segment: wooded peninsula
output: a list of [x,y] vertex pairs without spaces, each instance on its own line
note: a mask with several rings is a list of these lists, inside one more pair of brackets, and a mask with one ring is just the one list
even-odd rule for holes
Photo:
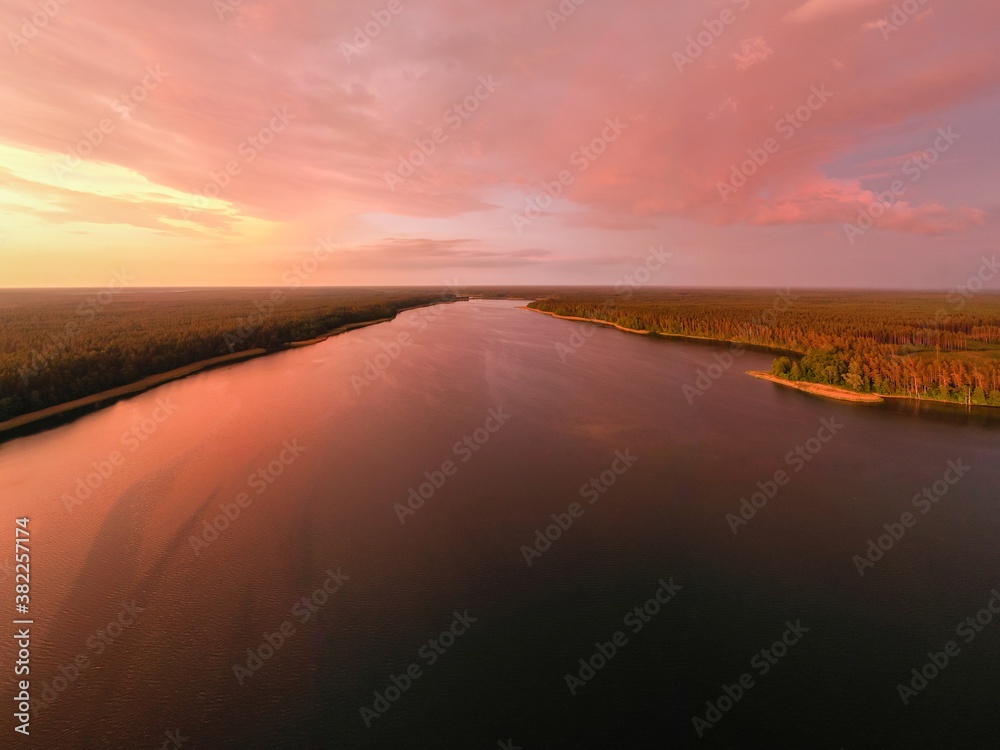
[[560,315],[605,321],[654,334],[691,336],[763,347],[788,353],[775,358],[771,374],[785,381],[824,384],[857,392],[925,399],[969,405],[1000,406],[1000,295],[993,293],[908,293],[896,292],[676,290],[622,291],[575,290],[548,296],[528,305],[532,308]]

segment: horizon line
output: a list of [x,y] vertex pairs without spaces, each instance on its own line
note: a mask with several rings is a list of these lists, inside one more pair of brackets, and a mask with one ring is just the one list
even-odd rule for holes
[[[517,284],[470,284],[457,287],[450,283],[438,284],[408,285],[394,284],[304,285],[296,286],[282,285],[200,285],[132,286],[114,289],[116,294],[146,291],[202,291],[225,290],[267,290],[284,289],[288,291],[336,289],[381,290],[439,290],[443,287],[473,290],[535,289],[540,290],[563,289],[599,290],[616,289],[614,284]],[[654,285],[650,284],[631,289],[634,295],[645,290],[708,291],[759,291],[790,290],[806,292],[846,292],[935,293],[956,291],[956,286],[915,288],[909,287],[884,287],[804,286],[784,285],[762,286]],[[101,291],[106,286],[38,286],[0,287],[0,292],[85,291]],[[1000,293],[1000,287],[993,289],[981,289],[976,294]]]

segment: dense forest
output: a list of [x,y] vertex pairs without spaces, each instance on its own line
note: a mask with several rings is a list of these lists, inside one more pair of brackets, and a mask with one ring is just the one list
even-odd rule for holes
[[383,289],[304,288],[300,289],[150,290],[120,291],[115,293],[80,290],[0,290],[0,421],[87,396],[206,359],[253,349],[279,350],[294,341],[310,340],[345,325],[391,317],[404,308],[456,299],[451,291]]
[[960,296],[942,293],[778,292],[656,290],[626,296],[592,290],[559,292],[529,305],[556,314],[604,320],[630,328],[658,333],[704,337],[795,352],[798,356],[781,356],[774,361],[773,373],[783,378],[834,385],[861,392],[915,397],[969,404],[1000,406],[1000,295]]
[[[474,296],[539,298],[530,306],[558,314],[605,320],[633,329],[745,343],[797,354],[776,358],[772,372],[782,378],[836,385],[863,392],[1000,406],[1000,296],[984,294],[960,299],[945,294],[654,290],[624,295],[609,289],[560,288],[483,288],[466,290]],[[0,290],[0,421],[105,391],[205,359],[254,349],[279,350],[292,342],[312,339],[346,325],[395,316],[400,309],[456,299],[461,292],[424,289],[307,288],[281,291],[277,301],[269,289],[128,290],[111,295],[85,290]]]

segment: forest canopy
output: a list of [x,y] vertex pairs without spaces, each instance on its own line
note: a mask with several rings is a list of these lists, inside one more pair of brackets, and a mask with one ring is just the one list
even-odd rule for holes
[[860,392],[917,397],[971,404],[1000,406],[1000,294],[981,294],[876,292],[652,290],[626,294],[579,290],[559,292],[529,306],[556,314],[603,320],[628,328],[670,335],[696,336],[771,348],[789,354],[776,359],[771,372],[781,378],[839,386]]
[[313,339],[345,325],[393,317],[403,308],[454,300],[456,296],[451,290],[414,289],[308,288],[275,290],[257,289],[174,289],[113,291],[83,290],[2,290],[0,299],[0,421],[109,390],[206,359],[256,349],[276,350],[292,342]]
[[[1000,406],[1000,295],[874,292],[651,290],[621,292],[608,289],[556,287],[545,289],[521,287],[467,290],[480,297],[537,299],[529,306],[556,314],[596,319],[658,334],[700,337],[770,348],[778,354],[771,371],[780,378],[834,385],[862,392],[917,397],[971,404]],[[283,290],[276,300],[274,290],[258,289],[130,290],[110,295],[93,290],[0,290],[0,421],[106,391],[206,359],[256,349],[272,351],[321,336],[343,326],[392,317],[405,308],[460,299],[455,290],[414,289],[310,288]]]

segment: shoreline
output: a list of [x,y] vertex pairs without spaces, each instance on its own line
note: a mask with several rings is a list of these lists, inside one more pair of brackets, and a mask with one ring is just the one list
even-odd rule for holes
[[[128,384],[19,416],[0,423],[0,443],[12,438],[48,429],[47,421],[59,422],[52,427],[82,415],[75,412],[94,411],[176,380],[221,366],[236,364],[260,357],[322,343],[332,337],[370,326],[393,321],[402,312],[469,300],[473,297],[463,297],[454,300],[435,302],[399,309],[393,317],[347,324],[313,339],[291,342],[273,350],[260,348],[238,352],[198,361],[166,372],[149,376]],[[849,402],[864,403],[882,403],[887,399],[904,400],[961,407],[967,409],[991,405],[970,405],[909,395],[866,394],[831,385],[784,380],[763,371],[747,371],[751,376],[818,396]],[[766,352],[797,353],[763,345],[743,344],[722,339],[684,334],[660,333],[639,329],[632,329],[605,320],[563,315],[522,305],[517,308],[550,316],[558,319],[604,325],[626,333],[709,343],[737,345]]]
[[883,403],[888,400],[908,401],[912,402],[934,404],[953,407],[960,407],[966,410],[998,408],[989,404],[967,404],[911,395],[864,393],[833,385],[813,383],[805,381],[793,381],[779,378],[770,373],[759,371],[748,371],[747,374],[760,379],[815,395],[842,401],[868,403]]
[[[959,407],[967,411],[976,408],[996,409],[1000,408],[987,404],[968,404],[910,395],[862,393],[838,386],[780,379],[768,373],[760,371],[746,371],[748,375],[817,396],[848,402],[872,404],[884,403],[888,399],[933,404],[954,407]],[[752,350],[789,355],[802,356],[801,353],[763,345],[744,344],[723,339],[682,334],[656,333],[658,337],[741,346]],[[612,327],[624,332],[645,335],[653,335],[652,331],[627,328],[607,321],[576,316],[567,316],[526,306],[518,308],[551,316],[557,319],[593,323]]]
[[4,433],[57,417],[66,416],[78,410],[93,406],[109,405],[128,396],[136,395],[166,383],[215,367],[245,361],[267,354],[268,350],[260,348],[220,356],[196,362],[165,372],[143,378],[138,381],[33,412],[28,413],[0,423],[0,440]]
[[726,344],[732,346],[738,346],[751,351],[786,356],[802,356],[801,353],[786,349],[760,344],[743,343],[729,340],[690,334],[654,332],[642,329],[630,329],[608,321],[597,319],[562,315],[552,312],[526,306],[521,306],[517,309],[522,309],[546,315],[563,320],[593,323],[612,327],[624,332],[636,334],[696,342],[716,344]]
[[531,308],[525,305],[517,308],[551,316],[559,319],[600,324],[612,327],[624,332],[643,335],[652,335],[651,331],[636,329],[630,329],[611,322],[597,319],[592,319],[574,316],[566,316],[557,314],[553,312]]
[[390,321],[394,318],[382,318],[375,320],[349,324],[340,327],[326,334],[312,339],[287,343],[287,349],[299,348],[320,343],[334,336],[354,330]]
[[217,367],[244,362],[256,358],[317,344],[335,336],[366,327],[392,321],[401,312],[444,304],[452,304],[453,301],[441,301],[401,309],[392,317],[347,324],[314,339],[292,342],[271,350],[260,348],[232,353],[194,362],[172,370],[146,377],[128,384],[19,416],[0,423],[0,442],[18,436],[18,431],[25,430],[25,434],[46,429],[50,420],[56,424],[75,418],[76,412],[104,408],[128,397],[138,395],[165,384]]
[[882,395],[857,392],[842,387],[825,384],[786,380],[762,371],[747,371],[747,374],[753,377],[814,395],[836,400],[859,403],[884,403],[885,399]]
[[[552,312],[526,306],[522,306],[517,309],[523,309],[553,317],[557,319],[592,323],[612,327],[623,332],[641,335],[681,339],[695,341],[732,344],[738,343],[707,337],[688,334],[668,333],[663,333],[640,329],[631,329],[609,321],[598,319],[562,315]],[[746,347],[758,346],[759,348],[770,349],[769,347],[747,344],[739,344]]]

